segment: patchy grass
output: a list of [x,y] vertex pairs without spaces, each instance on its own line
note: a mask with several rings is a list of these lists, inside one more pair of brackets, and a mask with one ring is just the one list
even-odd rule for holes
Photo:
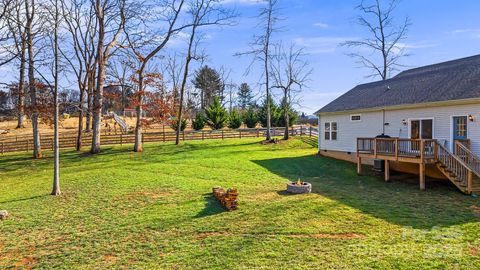
[[[26,154],[11,154],[0,157],[0,209],[7,209],[12,217],[0,223],[0,268],[29,268],[100,269],[121,268],[168,269],[357,269],[385,268],[480,269],[480,199],[462,195],[447,184],[428,184],[426,193],[419,191],[417,185],[396,181],[386,183],[372,176],[357,176],[353,164],[314,156],[316,150],[306,143],[298,140],[276,145],[260,145],[257,140],[241,140],[189,142],[177,147],[170,144],[148,144],[142,154],[131,153],[130,146],[104,148],[100,155],[92,156],[79,154],[71,151],[62,153],[61,179],[63,196],[50,197],[52,159],[33,160]],[[212,187],[217,185],[239,188],[240,209],[232,212],[225,212],[210,194]],[[284,191],[286,181],[298,178],[314,183],[313,193],[306,195],[287,195]]]

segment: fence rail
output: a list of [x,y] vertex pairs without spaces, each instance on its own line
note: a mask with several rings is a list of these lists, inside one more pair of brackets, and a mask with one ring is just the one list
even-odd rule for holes
[[[193,140],[212,140],[217,139],[246,138],[265,137],[267,129],[263,128],[257,129],[236,129],[192,131],[185,131],[180,134],[180,140],[184,141]],[[33,139],[29,136],[19,136],[13,138],[0,140],[0,154],[11,153],[9,152],[33,151]],[[133,144],[135,139],[135,134],[117,134],[107,133],[101,135],[101,141],[102,145]],[[172,131],[166,132],[146,132],[142,134],[142,142],[146,143],[153,142],[171,142],[176,140],[176,133]],[[302,126],[289,128],[290,136],[305,136],[314,137],[318,136],[318,132],[315,128]],[[60,148],[75,148],[77,137],[75,133],[60,134],[59,140]],[[53,135],[41,135],[41,149],[53,149]],[[285,131],[284,127],[271,128],[271,136],[282,136]],[[82,145],[86,146],[90,145],[92,137],[91,133],[85,133],[82,137]]]

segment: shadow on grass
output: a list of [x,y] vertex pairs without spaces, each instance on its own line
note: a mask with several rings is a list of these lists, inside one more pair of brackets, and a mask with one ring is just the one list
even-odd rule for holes
[[5,203],[17,202],[24,201],[34,200],[35,199],[47,197],[52,195],[48,194],[45,194],[43,195],[38,195],[30,197],[15,199],[3,201],[0,201],[0,204]]
[[[364,213],[398,225],[424,229],[430,229],[435,226],[443,227],[480,221],[479,217],[468,208],[479,203],[477,199],[462,194],[447,184],[435,182],[427,182],[427,190],[423,192],[418,189],[418,183],[407,183],[403,181],[393,181],[387,184],[379,178],[372,176],[356,176],[355,165],[347,162],[322,157],[310,156],[272,159],[252,161],[255,163],[282,177],[292,180],[299,178],[312,183],[312,192],[326,197],[359,210]],[[279,192],[278,194],[292,196],[287,193]]]
[[203,194],[205,201],[205,206],[202,211],[198,213],[195,217],[196,218],[201,218],[218,214],[222,213],[226,211],[221,205],[215,197],[210,193],[205,193],[207,194]]

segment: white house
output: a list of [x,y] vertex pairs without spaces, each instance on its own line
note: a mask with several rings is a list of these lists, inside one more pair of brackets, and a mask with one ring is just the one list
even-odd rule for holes
[[[470,57],[428,66],[407,70],[388,80],[359,85],[316,112],[319,117],[319,154],[360,163],[371,163],[373,159],[385,160],[386,181],[388,180],[390,167],[402,171],[413,172],[412,168],[420,174],[420,186],[424,189],[425,181],[424,174],[439,178],[448,178],[464,192],[469,193],[476,190],[480,180],[480,140],[480,55]],[[392,139],[372,139],[383,134],[392,137]]]

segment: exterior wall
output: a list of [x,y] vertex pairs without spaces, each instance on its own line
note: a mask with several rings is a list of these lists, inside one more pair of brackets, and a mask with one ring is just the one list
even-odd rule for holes
[[[390,124],[385,127],[385,134],[393,137],[406,138],[410,137],[410,119],[416,119],[429,118],[433,119],[433,139],[444,140],[452,150],[453,144],[453,116],[463,116],[474,115],[474,122],[468,121],[468,137],[471,141],[471,148],[474,153],[480,156],[480,104],[471,104],[469,105],[458,105],[435,107],[429,107],[399,110],[385,110],[385,123]],[[320,115],[319,123],[319,151],[326,150],[349,152],[356,153],[356,139],[359,137],[374,137],[382,133],[383,129],[383,115],[382,111],[377,111],[373,112],[361,112],[361,121],[357,122],[350,121],[350,115],[358,113],[347,113],[331,115]],[[326,141],[324,138],[325,122],[337,122],[337,141]],[[402,123],[403,119],[407,121],[407,126]]]

